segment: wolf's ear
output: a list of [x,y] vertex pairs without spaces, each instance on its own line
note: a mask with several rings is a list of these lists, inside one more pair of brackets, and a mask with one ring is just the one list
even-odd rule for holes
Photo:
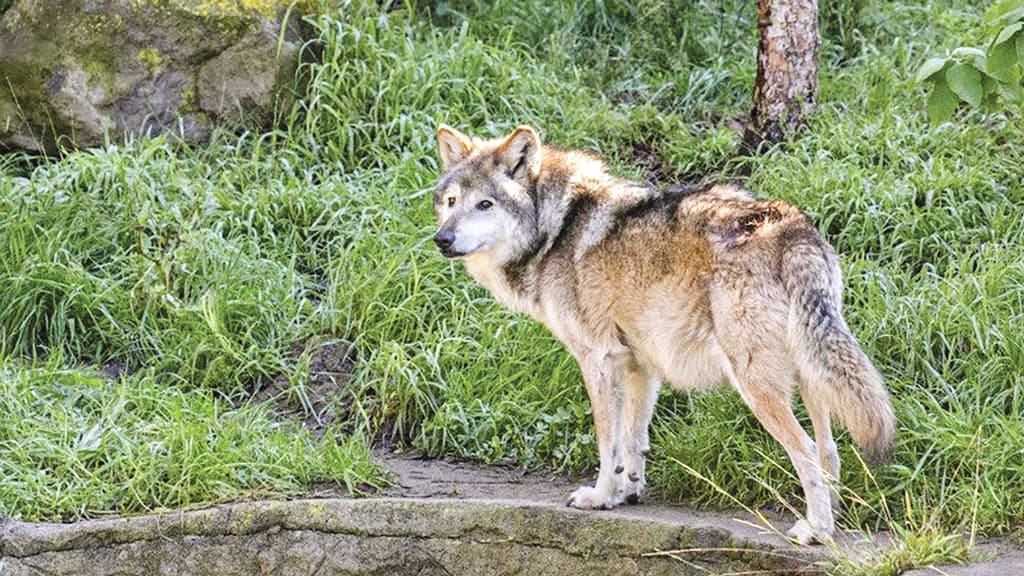
[[473,152],[474,148],[472,141],[468,136],[445,124],[440,124],[437,129],[438,147],[439,155],[442,162],[442,169],[446,172],[460,162],[465,159]]
[[536,131],[530,126],[520,126],[500,144],[495,151],[495,157],[500,166],[505,170],[512,179],[524,185],[528,185],[530,180],[536,179],[539,175],[541,170],[541,140]]

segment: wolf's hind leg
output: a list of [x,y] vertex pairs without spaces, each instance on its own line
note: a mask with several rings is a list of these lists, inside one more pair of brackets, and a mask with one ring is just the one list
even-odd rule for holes
[[832,434],[830,412],[827,400],[820,392],[816,393],[810,380],[801,373],[800,380],[801,397],[812,422],[820,463],[829,487],[829,491],[833,510],[838,511],[841,503],[840,496],[840,462],[836,444]]
[[573,492],[567,502],[567,506],[589,509],[610,509],[623,502],[625,495],[620,489],[618,477],[623,471],[622,460],[622,433],[621,418],[623,395],[623,370],[626,358],[625,351],[613,350],[596,350],[577,355],[591,405],[600,460],[598,479],[594,487],[582,487]]
[[[816,540],[823,543],[831,539],[835,527],[828,488],[823,475],[815,444],[800,425],[793,412],[790,402],[790,391],[792,387],[792,376],[780,372],[779,367],[785,365],[777,361],[759,362],[749,356],[750,360],[741,372],[734,363],[730,379],[754,414],[767,431],[783,446],[791,460],[804,490],[807,507],[806,518],[798,521],[786,534],[801,544],[808,544]],[[779,382],[786,378],[791,382]]]
[[661,383],[657,379],[649,377],[635,362],[630,362],[625,371],[622,410],[622,427],[623,471],[618,475],[620,489],[627,503],[637,503],[645,485],[645,466],[646,456],[650,449],[649,428]]

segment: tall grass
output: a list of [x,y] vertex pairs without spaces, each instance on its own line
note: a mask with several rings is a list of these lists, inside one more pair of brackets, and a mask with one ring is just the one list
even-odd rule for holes
[[57,357],[48,363],[30,368],[13,363],[0,371],[0,514],[31,519],[69,519],[115,511],[126,513],[185,507],[216,501],[299,493],[318,481],[333,481],[354,492],[384,482],[379,472],[369,461],[369,447],[359,438],[339,440],[329,433],[317,439],[298,425],[273,421],[263,407],[234,408],[208,391],[188,391],[162,386],[147,374],[111,381],[95,371],[61,367]]

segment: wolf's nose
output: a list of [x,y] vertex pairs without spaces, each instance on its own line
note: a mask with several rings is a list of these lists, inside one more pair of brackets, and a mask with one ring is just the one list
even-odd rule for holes
[[455,241],[455,235],[453,231],[449,230],[440,230],[434,237],[434,241],[439,248],[443,250],[449,249]]

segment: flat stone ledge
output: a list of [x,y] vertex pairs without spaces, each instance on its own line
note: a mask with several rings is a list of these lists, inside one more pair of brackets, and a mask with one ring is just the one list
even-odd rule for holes
[[549,504],[512,500],[479,500],[379,498],[362,500],[340,499],[249,502],[168,514],[56,524],[6,523],[0,531],[0,574],[13,576],[172,575],[395,575],[474,574],[531,575],[614,575],[722,574],[757,570],[777,574],[823,574],[827,551],[824,547],[797,548],[779,537],[721,516],[707,517],[684,511],[653,513],[641,506],[606,512],[585,512]]

